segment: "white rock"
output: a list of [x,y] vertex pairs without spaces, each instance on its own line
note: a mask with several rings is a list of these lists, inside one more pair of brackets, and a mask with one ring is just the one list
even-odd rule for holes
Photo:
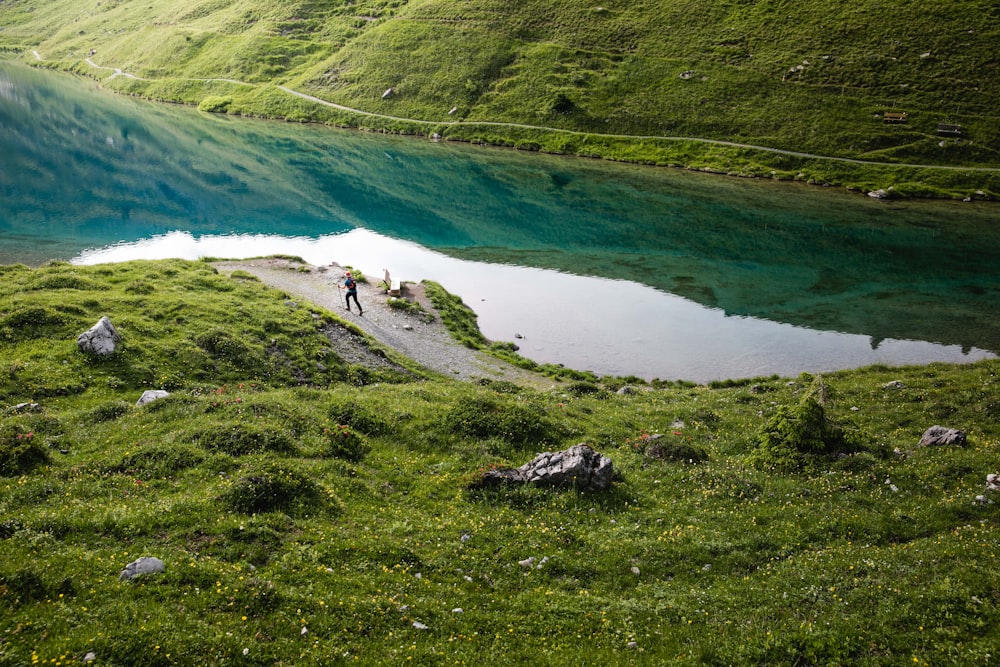
[[165,570],[165,565],[163,561],[155,557],[142,557],[128,564],[119,576],[119,580],[129,580],[136,576],[147,574],[163,573]]
[[155,400],[169,396],[169,392],[165,390],[145,390],[135,404],[136,407],[142,406]]

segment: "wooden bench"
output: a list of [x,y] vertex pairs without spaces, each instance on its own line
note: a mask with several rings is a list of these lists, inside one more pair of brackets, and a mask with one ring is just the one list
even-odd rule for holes
[[905,123],[907,120],[907,112],[885,112],[883,115],[883,121],[886,123]]
[[399,280],[393,280],[388,269],[384,269],[384,274],[383,285],[388,295],[396,297],[400,296],[401,290],[401,284]]
[[945,135],[958,136],[962,134],[962,126],[957,124],[941,123],[937,123],[937,133],[940,135]]

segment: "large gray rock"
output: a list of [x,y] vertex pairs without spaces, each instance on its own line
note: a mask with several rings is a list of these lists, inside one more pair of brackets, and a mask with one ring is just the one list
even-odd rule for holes
[[962,446],[966,444],[966,435],[963,431],[938,425],[934,425],[927,429],[919,441],[919,446],[934,446],[957,445]]
[[137,407],[144,405],[155,400],[169,396],[169,392],[165,390],[145,390],[137,401],[135,405]]
[[78,348],[85,353],[103,356],[112,354],[122,339],[108,317],[104,315],[92,328],[78,336],[77,341]]
[[144,556],[128,564],[119,576],[119,580],[128,580],[140,575],[162,573],[165,571],[165,565],[163,561],[155,557]]
[[612,461],[585,444],[579,444],[560,452],[547,452],[539,454],[534,460],[516,469],[498,469],[487,471],[483,476],[481,485],[490,486],[502,483],[527,483],[543,486],[572,487],[589,490],[605,490],[609,488],[614,474]]

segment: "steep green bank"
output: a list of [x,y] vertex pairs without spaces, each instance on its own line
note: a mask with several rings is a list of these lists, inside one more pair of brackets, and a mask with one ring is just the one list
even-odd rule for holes
[[[160,261],[89,267],[0,267],[0,665],[80,663],[115,665],[544,664],[991,665],[1000,642],[1000,577],[994,564],[1000,505],[983,488],[1000,448],[999,362],[903,368],[876,367],[820,377],[768,378],[707,386],[634,385],[632,392],[614,393],[624,380],[561,382],[544,391],[496,381],[464,383],[432,377],[388,352],[393,369],[378,372],[343,362],[328,343],[345,332],[337,316],[264,287],[248,274],[220,275],[204,262]],[[585,441],[612,459],[618,475],[609,493],[530,489],[470,490],[470,485],[492,466],[521,465],[536,454]],[[92,358],[76,350],[75,338],[104,314],[112,318],[124,341],[110,358]],[[968,432],[965,446],[918,448],[921,433],[936,422]],[[124,566],[144,555],[164,560],[165,573],[118,581]],[[136,408],[140,392],[160,387],[172,395]]]
[[[155,0],[145,3],[22,0],[0,4],[0,49],[99,78],[110,88],[150,98],[189,102],[211,111],[324,122],[581,155],[708,169],[758,177],[793,178],[870,190],[891,187],[900,195],[996,198],[1000,192],[1000,132],[995,101],[1000,98],[1000,73],[992,57],[1000,37],[1000,10],[989,0],[894,2],[823,2],[658,0],[593,4],[531,0],[516,2],[434,0],[342,2],[219,0]],[[906,122],[887,123],[885,113],[906,113]],[[939,132],[939,123],[962,126],[959,134]]]

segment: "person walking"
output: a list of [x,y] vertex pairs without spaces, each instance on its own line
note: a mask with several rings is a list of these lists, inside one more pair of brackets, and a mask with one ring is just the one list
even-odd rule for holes
[[352,296],[358,309],[359,315],[363,315],[363,310],[358,300],[357,293],[357,283],[353,278],[351,272],[347,271],[345,275],[344,287],[346,288],[346,310],[351,311],[350,302]]

